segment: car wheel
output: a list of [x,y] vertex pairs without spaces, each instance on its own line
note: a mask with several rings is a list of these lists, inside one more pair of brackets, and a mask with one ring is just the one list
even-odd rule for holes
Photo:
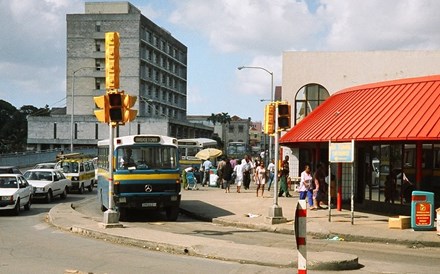
[[85,191],[84,185],[82,183],[81,186],[79,188],[79,194],[83,194]]
[[46,196],[46,201],[47,203],[51,203],[53,199],[53,195],[52,190],[49,190]]
[[166,208],[166,216],[168,221],[176,221],[178,217],[180,209],[178,206],[174,206],[176,207],[170,207]]
[[17,216],[18,214],[19,216],[20,208],[20,199],[17,199],[17,202],[13,210],[13,215]]
[[67,186],[62,193],[60,195],[61,199],[66,199],[67,195]]
[[24,206],[24,209],[27,211],[29,211],[31,207],[31,205],[32,195],[31,195],[28,201]]

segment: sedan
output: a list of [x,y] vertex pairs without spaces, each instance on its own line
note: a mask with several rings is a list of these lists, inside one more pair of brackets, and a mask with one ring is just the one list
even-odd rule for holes
[[23,206],[25,210],[30,210],[33,191],[32,187],[27,181],[21,174],[0,174],[0,210],[8,210],[13,211],[14,215],[18,215],[22,206]]
[[67,196],[67,192],[71,185],[71,181],[65,177],[63,173],[57,170],[51,169],[33,169],[26,171],[23,175],[34,188],[34,199],[43,198],[48,204],[52,201],[55,196],[59,196],[64,200]]

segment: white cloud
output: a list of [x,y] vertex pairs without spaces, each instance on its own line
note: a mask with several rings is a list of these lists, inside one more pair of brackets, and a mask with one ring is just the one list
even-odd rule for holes
[[323,5],[318,11],[318,16],[324,20],[328,26],[329,32],[326,38],[326,45],[323,49],[332,50],[371,50],[438,49],[440,42],[440,34],[436,28],[440,23],[440,17],[436,14],[440,7],[440,2],[433,0],[389,0],[385,1],[377,0],[362,1],[358,0],[348,1],[342,1],[322,0]]
[[0,30],[0,76],[0,95],[2,99],[10,102],[18,108],[24,105],[32,104],[40,107],[65,97],[66,29],[66,13],[76,13],[83,10],[84,5],[81,1],[55,0],[0,0],[0,23],[3,27]]
[[309,12],[306,4],[302,1],[292,1],[280,0],[266,1],[248,0],[236,1],[232,0],[216,1],[192,0],[194,1],[176,1],[177,9],[171,14],[170,19],[173,23],[201,33],[208,39],[211,46],[222,52],[242,52],[250,55],[265,54],[277,55],[285,49],[292,48],[295,44],[301,48],[306,46],[311,33],[319,32],[321,27],[319,22],[314,21],[313,17]]

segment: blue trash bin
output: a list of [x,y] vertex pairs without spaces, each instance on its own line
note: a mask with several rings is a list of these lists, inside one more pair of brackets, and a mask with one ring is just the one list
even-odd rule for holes
[[434,193],[430,192],[420,191],[412,191],[411,212],[411,226],[415,231],[422,230],[434,230]]

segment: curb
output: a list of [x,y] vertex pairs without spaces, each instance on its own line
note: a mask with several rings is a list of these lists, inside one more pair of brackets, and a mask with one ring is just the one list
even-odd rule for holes
[[[124,230],[130,228],[126,226],[118,229],[114,228],[110,229],[106,233],[104,228],[99,228],[98,224],[87,216],[75,211],[72,203],[65,203],[57,205],[50,210],[46,217],[47,221],[55,227],[61,230],[114,243],[128,245],[145,249],[173,254],[185,255],[240,263],[274,267],[289,268],[296,268],[297,264],[297,257],[292,260],[291,255],[287,255],[284,249],[266,247],[259,249],[258,255],[251,253],[247,245],[230,243],[222,240],[214,241],[212,239],[207,242],[198,243],[192,243],[190,239],[182,242],[191,242],[190,244],[167,243],[136,238],[128,237],[125,235],[118,235],[114,233],[126,234]],[[309,252],[308,268],[318,270],[348,270],[357,269],[360,267],[357,256],[349,254],[325,251],[327,252]],[[269,225],[265,226],[259,225],[252,228],[268,231],[275,231]],[[221,224],[237,226],[237,223],[228,222],[218,218],[215,222]],[[236,254],[246,254],[241,257]],[[92,227],[96,224],[96,228]]]

